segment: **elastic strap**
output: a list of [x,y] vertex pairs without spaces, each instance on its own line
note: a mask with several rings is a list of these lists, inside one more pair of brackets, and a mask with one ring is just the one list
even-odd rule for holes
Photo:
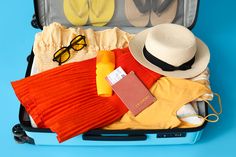
[[215,114],[220,115],[222,112],[223,111],[222,106],[222,102],[219,94],[217,93],[213,93],[214,95],[218,97],[218,102],[220,110],[218,113],[214,108],[209,102],[210,101],[204,100]]
[[[219,116],[216,114],[208,114],[207,116],[203,117],[199,115],[200,117],[201,119],[201,117],[205,120],[209,122],[215,123],[216,122],[219,120]],[[207,119],[210,117],[215,117],[215,119],[214,120],[210,119]]]
[[[206,121],[214,123],[218,121],[219,119],[219,115],[222,114],[223,109],[222,108],[222,102],[219,94],[217,93],[213,93],[214,95],[218,97],[218,102],[220,109],[220,110],[218,113],[211,104],[206,100],[203,101],[206,102],[211,109],[214,113],[213,114],[209,114],[206,116],[205,117],[198,114],[187,115],[179,117],[180,118],[185,118],[197,116],[200,118],[204,119]],[[211,120],[213,119],[209,119],[209,117],[215,117],[215,119]]]
[[[196,117],[204,119],[204,121],[206,121],[214,123],[218,121],[219,120],[219,116],[216,114],[209,114],[206,116],[205,117],[198,114],[194,114],[190,115],[185,115],[178,118],[186,118],[198,116]],[[209,119],[210,117],[215,117],[215,119],[211,120],[213,119]]]

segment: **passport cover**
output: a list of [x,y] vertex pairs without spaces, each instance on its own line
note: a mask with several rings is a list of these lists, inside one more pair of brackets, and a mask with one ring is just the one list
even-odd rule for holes
[[153,103],[156,99],[145,86],[139,79],[132,70],[131,72],[119,81],[116,84],[112,85],[112,88],[122,101],[132,113],[135,116],[139,114],[142,111]]

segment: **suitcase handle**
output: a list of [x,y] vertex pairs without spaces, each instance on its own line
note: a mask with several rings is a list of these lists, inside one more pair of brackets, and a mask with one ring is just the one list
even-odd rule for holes
[[94,135],[90,134],[83,134],[82,138],[84,139],[82,140],[98,141],[142,141],[147,139],[147,136],[143,134],[134,135],[130,134],[115,135],[113,134],[98,134]]

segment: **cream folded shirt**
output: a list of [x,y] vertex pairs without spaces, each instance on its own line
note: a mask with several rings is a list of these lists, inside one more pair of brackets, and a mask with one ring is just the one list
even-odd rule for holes
[[77,61],[81,61],[89,59],[96,57],[98,50],[112,50],[118,48],[123,48],[128,47],[128,43],[133,36],[133,35],[123,31],[119,28],[115,27],[111,29],[107,29],[102,31],[95,31],[91,29],[73,28],[67,28],[58,23],[53,23],[48,26],[44,26],[43,31],[36,34],[34,43],[33,50],[35,56],[34,61],[35,68],[37,69],[37,73],[42,72],[46,70],[54,68],[58,66],[58,63],[52,61],[54,53],[59,49],[64,46],[68,46],[74,37],[80,34],[86,36],[87,46],[79,51],[75,51],[71,50],[71,58],[66,62],[64,64]]

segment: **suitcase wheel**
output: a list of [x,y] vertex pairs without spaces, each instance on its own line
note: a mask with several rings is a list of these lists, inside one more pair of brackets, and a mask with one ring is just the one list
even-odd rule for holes
[[24,140],[16,136],[14,136],[14,140],[19,144],[24,144],[26,142]]
[[16,124],[12,129],[12,132],[14,136],[14,140],[19,144],[27,143],[30,144],[34,144],[34,141],[31,137],[27,136],[27,135],[23,129],[20,124]]
[[27,61],[30,62],[31,58],[31,55],[28,55],[27,57]]
[[15,137],[20,137],[24,135],[25,135],[25,133],[21,126],[19,125],[21,124],[17,124],[12,128],[12,132]]
[[38,29],[39,27],[40,29],[35,13],[32,17],[31,23],[32,27]]

